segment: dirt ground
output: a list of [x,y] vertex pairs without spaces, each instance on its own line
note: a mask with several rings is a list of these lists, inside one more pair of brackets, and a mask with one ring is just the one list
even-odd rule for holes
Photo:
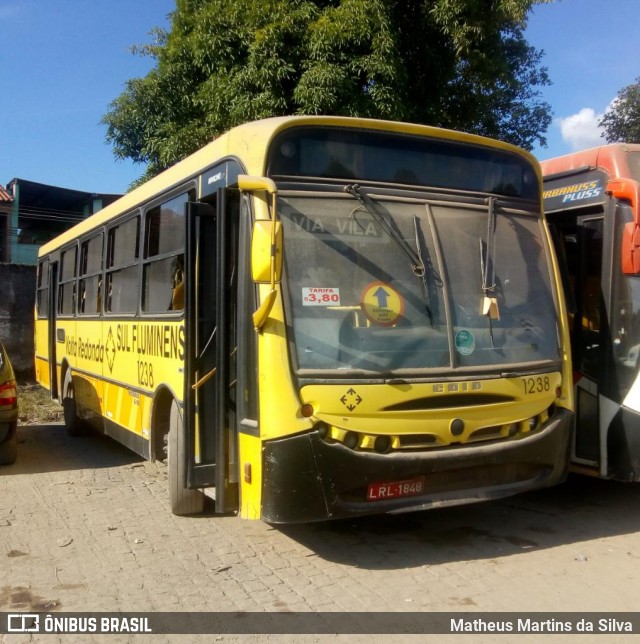
[[[640,487],[573,476],[562,486],[495,502],[415,513],[281,528],[208,512],[200,517],[172,517],[167,506],[166,468],[145,461],[102,435],[69,438],[62,424],[21,426],[18,463],[0,470],[0,612],[46,612],[52,614],[80,611],[148,612],[329,612],[348,613],[446,612],[468,617],[497,612],[538,612],[546,619],[565,611],[588,615],[604,612],[636,612],[640,604]],[[248,641],[323,642],[336,639],[337,633],[298,636],[218,634],[177,636],[94,635],[92,641],[118,642],[141,641]],[[397,636],[398,641],[514,642],[516,635],[459,634],[447,636]],[[614,635],[559,635],[525,635],[526,641],[629,641],[639,636]],[[87,636],[12,634],[0,636],[2,643],[88,641]],[[389,635],[356,634],[339,637],[348,642],[388,641]]]

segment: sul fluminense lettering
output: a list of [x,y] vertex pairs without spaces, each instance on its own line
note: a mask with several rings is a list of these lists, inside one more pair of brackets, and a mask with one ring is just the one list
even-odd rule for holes
[[120,351],[148,356],[184,359],[184,353],[185,335],[183,326],[165,325],[132,324],[128,325],[118,324],[116,331],[116,351]]

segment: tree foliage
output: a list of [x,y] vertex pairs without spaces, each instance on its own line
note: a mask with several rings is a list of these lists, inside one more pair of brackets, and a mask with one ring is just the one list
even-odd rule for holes
[[531,149],[535,143],[546,144],[544,135],[551,120],[550,106],[540,99],[539,88],[549,83],[546,69],[540,66],[541,54],[527,43],[523,35],[530,6],[548,0],[177,0],[169,32],[155,31],[153,44],[135,48],[136,53],[152,56],[157,64],[146,77],[129,80],[122,94],[114,100],[103,120],[116,156],[147,164],[147,179],[231,127],[253,119],[286,114],[327,114],[371,117],[416,122],[487,135]]
[[599,124],[604,130],[604,135],[608,143],[622,142],[631,143],[640,143],[640,77],[638,77],[633,84],[625,87],[619,92],[610,109],[606,111]]

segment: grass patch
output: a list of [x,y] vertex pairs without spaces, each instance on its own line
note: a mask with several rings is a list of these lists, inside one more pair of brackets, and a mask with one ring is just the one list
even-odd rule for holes
[[41,424],[62,421],[63,417],[62,407],[55,401],[51,399],[50,392],[39,385],[34,383],[18,383],[19,424]]

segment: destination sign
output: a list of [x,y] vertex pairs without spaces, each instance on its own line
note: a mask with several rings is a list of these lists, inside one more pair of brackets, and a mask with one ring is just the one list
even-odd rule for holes
[[600,203],[604,203],[606,196],[605,191],[607,180],[606,175],[602,172],[594,170],[544,180],[543,198],[545,211],[550,212]]

